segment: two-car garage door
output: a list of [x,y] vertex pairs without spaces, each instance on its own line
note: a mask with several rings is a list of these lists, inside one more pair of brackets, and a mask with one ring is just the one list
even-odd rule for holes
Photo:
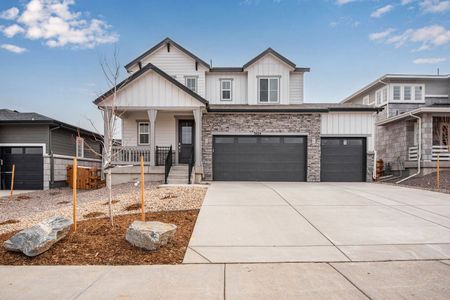
[[[228,136],[213,136],[213,179],[220,181],[306,181],[307,167],[307,138],[303,136]],[[321,181],[365,181],[366,159],[366,138],[351,138],[329,137],[321,139]]]

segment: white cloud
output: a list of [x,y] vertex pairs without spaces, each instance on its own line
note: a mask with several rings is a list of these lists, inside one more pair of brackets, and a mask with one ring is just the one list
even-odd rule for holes
[[383,39],[387,37],[392,34],[395,30],[393,28],[389,28],[383,31],[370,34],[369,37],[370,40],[379,40]]
[[415,0],[401,0],[401,5],[406,5],[410,4]]
[[336,4],[340,5],[344,5],[352,2],[354,2],[357,0],[336,0]]
[[10,52],[18,54],[21,54],[27,51],[27,49],[10,44],[2,44],[0,47],[1,48]]
[[371,17],[378,18],[387,13],[393,10],[394,6],[390,4],[384,6],[380,8],[379,8],[373,12],[372,11]]
[[15,35],[20,33],[24,33],[25,31],[22,27],[16,24],[13,24],[13,25],[6,27],[3,28],[2,31],[5,36],[9,38],[11,38],[15,36]]
[[431,13],[442,13],[447,11],[450,10],[450,1],[448,0],[443,1],[439,0],[425,0],[420,3],[420,7],[422,8],[424,12]]
[[15,7],[13,7],[9,9],[4,11],[0,12],[0,18],[3,19],[9,20],[13,20],[17,17],[19,13],[19,9]]
[[406,29],[403,33],[389,37],[386,41],[387,44],[391,44],[398,48],[408,43],[416,44],[420,44],[419,48],[415,49],[418,51],[427,50],[448,44],[450,41],[450,31],[444,27],[439,25],[433,25],[415,29]]
[[445,57],[432,57],[428,58],[419,58],[414,60],[413,63],[416,64],[437,64],[441,62],[443,62],[447,60]]
[[[75,5],[75,0],[31,0],[26,5],[24,11],[17,17],[14,29],[10,29],[9,36],[13,36],[21,32],[27,38],[33,40],[43,40],[48,47],[58,47],[69,46],[83,48],[92,48],[100,44],[115,43],[118,39],[118,35],[110,31],[111,26],[102,20],[94,18],[90,19],[83,16],[81,12],[73,11],[71,6]],[[7,37],[8,35],[5,31],[7,28],[2,31]]]

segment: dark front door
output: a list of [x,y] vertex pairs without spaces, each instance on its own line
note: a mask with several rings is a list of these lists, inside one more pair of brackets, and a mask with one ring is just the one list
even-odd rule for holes
[[321,138],[321,181],[334,182],[357,182],[366,181],[366,138],[330,138]]
[[306,177],[306,153],[307,149],[306,145],[307,141],[305,136],[215,136],[213,142],[214,149],[213,154],[213,179],[220,181],[305,181]]
[[178,158],[180,164],[187,164],[191,158],[193,154],[194,148],[195,135],[194,126],[194,120],[179,120],[178,138],[179,140],[179,160]]
[[15,167],[14,189],[21,190],[43,189],[43,156],[42,147],[5,147],[0,148],[1,170],[1,178],[0,185],[2,189],[9,189],[11,182],[11,173],[13,163]]

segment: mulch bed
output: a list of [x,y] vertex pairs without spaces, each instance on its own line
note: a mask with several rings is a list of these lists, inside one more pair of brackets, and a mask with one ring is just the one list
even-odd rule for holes
[[[93,219],[79,222],[76,234],[72,231],[63,239],[54,245],[51,249],[36,257],[30,258],[20,253],[6,251],[2,246],[0,250],[0,265],[126,265],[149,264],[178,264],[182,262],[199,210],[187,210],[183,211],[175,211],[146,213],[146,221],[158,221],[175,224],[178,228],[172,240],[165,246],[154,252],[147,251],[134,247],[125,240],[125,234],[128,227],[133,221],[140,219],[140,214],[118,216],[114,218],[115,224],[112,228],[108,218]],[[11,237],[14,233],[0,235],[0,244]]]

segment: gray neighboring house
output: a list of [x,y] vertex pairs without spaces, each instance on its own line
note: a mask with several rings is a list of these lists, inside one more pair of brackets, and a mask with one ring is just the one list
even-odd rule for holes
[[389,163],[395,174],[405,171],[409,173],[416,172],[420,160],[421,174],[427,174],[436,170],[436,163],[439,154],[441,168],[450,168],[450,155],[449,151],[450,139],[450,75],[402,75],[388,74],[379,78],[342,101],[346,104],[366,104],[384,109],[376,118],[376,132],[375,141],[376,159],[382,159],[385,164]]
[[56,120],[37,113],[22,113],[14,110],[0,109],[0,163],[1,167],[0,180],[0,189],[9,189],[11,180],[11,171],[13,163],[16,167],[14,189],[30,190],[39,189],[47,189],[66,185],[67,176],[66,171],[67,165],[72,164],[73,157],[77,157],[79,166],[92,166],[101,167],[101,158],[94,152],[101,153],[101,136],[92,132]]

